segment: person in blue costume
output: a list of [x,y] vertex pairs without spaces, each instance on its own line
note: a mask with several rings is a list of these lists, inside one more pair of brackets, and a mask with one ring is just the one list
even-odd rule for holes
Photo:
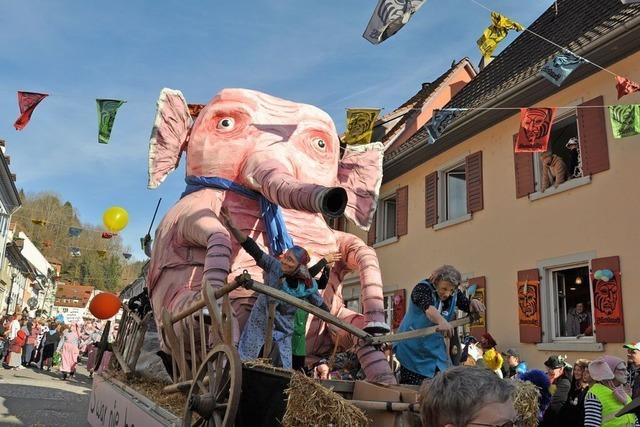
[[485,313],[485,306],[478,300],[469,300],[459,288],[461,281],[461,273],[450,265],[444,265],[433,272],[430,277],[419,282],[412,291],[407,312],[397,332],[404,332],[433,326],[437,326],[438,333],[422,337],[400,341],[394,345],[396,357],[400,363],[400,383],[419,385],[427,378],[433,378],[437,372],[445,371],[451,364],[444,337],[450,337],[455,330],[449,322],[456,318],[457,311]]
[[[299,246],[294,246],[286,250],[279,259],[262,251],[255,241],[236,228],[226,208],[222,208],[220,214],[223,224],[248,253],[256,260],[257,265],[265,271],[265,284],[297,298],[302,299],[329,312],[329,308],[324,302],[319,292],[317,283],[307,268],[310,258],[306,250]],[[238,350],[242,361],[259,357],[265,341],[269,302],[273,300],[276,304],[273,332],[273,344],[277,348],[278,360],[274,360],[274,365],[288,369],[292,369],[292,338],[294,330],[294,315],[297,307],[261,294],[257,298],[241,336],[238,345]]]

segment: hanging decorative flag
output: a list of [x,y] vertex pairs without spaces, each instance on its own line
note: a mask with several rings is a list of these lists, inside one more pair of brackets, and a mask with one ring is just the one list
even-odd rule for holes
[[429,143],[434,143],[438,139],[439,139],[446,129],[456,117],[459,110],[451,109],[445,110],[437,110],[431,119],[427,123],[425,127],[427,132],[429,136]]
[[118,100],[98,99],[96,100],[99,120],[99,130],[98,143],[108,144],[109,140],[117,112],[118,108],[123,105],[126,101]]
[[96,250],[97,253],[100,258],[101,256],[101,258],[106,256],[107,252],[106,250]]
[[564,53],[556,55],[556,56],[541,68],[540,75],[559,87],[569,75],[585,61],[581,58],[569,53]]
[[373,44],[378,44],[395,34],[402,28],[426,1],[427,0],[379,0],[377,5],[363,34],[364,38]]
[[17,93],[20,112],[21,114],[14,124],[15,130],[20,130],[24,129],[30,120],[33,113],[36,107],[48,94],[30,92],[26,92],[18,91]]
[[481,37],[478,39],[477,44],[486,62],[489,61],[499,42],[505,38],[510,30],[514,30],[519,32],[525,29],[522,25],[496,12],[491,12],[491,16],[492,24],[485,29]]
[[69,227],[68,232],[68,236],[71,237],[77,237],[82,233],[82,229],[77,227]]
[[371,109],[347,109],[347,128],[343,140],[347,145],[356,144],[366,144],[371,142],[373,132],[373,128],[376,121],[381,110],[379,109],[369,108]]
[[131,253],[122,253],[123,257],[128,260],[129,259],[133,256],[132,255]]
[[521,123],[516,143],[515,152],[542,152],[547,151],[550,134],[553,121],[555,114],[555,108],[521,108]]
[[188,104],[188,107],[189,113],[193,120],[195,120],[201,111],[206,105],[204,104]]
[[76,247],[71,247],[70,250],[70,255],[73,257],[77,257],[81,256],[81,253],[80,248]]
[[622,138],[640,134],[640,107],[639,103],[634,105],[617,105],[609,106],[610,120],[614,138]]
[[31,222],[34,224],[44,226],[47,224],[46,220],[36,219],[31,219]]
[[115,234],[107,232],[103,232],[101,235],[102,238],[105,239],[111,239]]
[[620,76],[616,76],[616,86],[618,93],[618,99],[619,99],[626,95],[636,92],[640,91],[640,83],[635,82],[628,79]]

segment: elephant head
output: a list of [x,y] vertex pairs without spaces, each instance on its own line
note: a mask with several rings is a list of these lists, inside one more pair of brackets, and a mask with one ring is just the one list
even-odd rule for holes
[[149,188],[156,188],[177,165],[184,150],[187,157],[187,175],[226,178],[261,193],[272,202],[286,208],[321,213],[333,217],[344,214],[362,228],[368,229],[375,210],[382,173],[382,143],[375,143],[354,148],[347,147],[341,157],[340,143],[335,126],[328,114],[318,108],[277,98],[260,92],[242,89],[224,89],[205,106],[194,121],[190,116],[187,104],[181,92],[163,88],[158,103],[158,108],[149,148]]

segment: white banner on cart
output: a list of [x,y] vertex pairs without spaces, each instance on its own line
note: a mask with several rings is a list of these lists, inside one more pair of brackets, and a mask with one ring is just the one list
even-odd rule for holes
[[93,384],[88,413],[88,422],[93,427],[148,427],[163,426],[164,424],[155,419],[150,413],[146,412],[138,406],[122,391],[115,386],[103,379],[99,374],[93,377]]

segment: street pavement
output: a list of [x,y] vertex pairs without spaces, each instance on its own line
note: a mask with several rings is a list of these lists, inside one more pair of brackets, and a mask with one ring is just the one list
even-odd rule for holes
[[84,367],[79,364],[75,378],[63,381],[58,370],[49,372],[39,370],[33,367],[14,371],[0,367],[0,426],[65,427],[88,426],[87,417],[92,381]]

